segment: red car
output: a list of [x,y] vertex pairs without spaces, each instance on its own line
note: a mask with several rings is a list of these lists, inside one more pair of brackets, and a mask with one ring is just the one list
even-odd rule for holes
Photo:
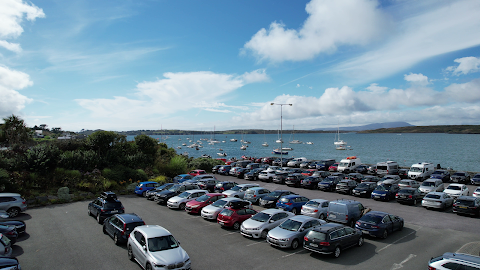
[[338,168],[339,163],[335,163],[329,167],[328,170],[331,172],[336,172]]
[[219,199],[227,197],[226,195],[219,193],[208,193],[206,194],[201,196],[194,200],[187,202],[187,203],[184,210],[191,214],[198,214],[200,213],[202,208],[206,206],[211,204]]
[[204,170],[195,169],[197,170],[193,170],[189,172],[190,175],[194,176],[203,175],[201,174],[206,174],[206,171]]
[[307,176],[312,176],[314,172],[319,171],[316,169],[308,169],[301,174]]
[[241,223],[247,219],[248,219],[257,213],[258,212],[254,210],[243,206],[239,208],[235,207],[228,207],[223,210],[218,214],[217,219],[217,223],[224,227],[230,227],[236,230],[239,230],[240,228]]

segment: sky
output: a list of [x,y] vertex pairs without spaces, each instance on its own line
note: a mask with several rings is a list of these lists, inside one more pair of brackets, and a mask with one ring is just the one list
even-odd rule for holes
[[66,131],[94,130],[99,129],[117,131],[175,129],[203,131],[241,129],[279,129],[282,117],[283,129],[306,130],[320,128],[342,127],[401,121],[416,125],[478,125],[480,117],[480,0],[310,0],[249,0],[235,1],[213,0],[198,1],[192,0],[106,0],[102,1],[86,0],[1,0],[0,5],[0,119],[16,114],[30,127],[46,124],[49,129],[58,127]]

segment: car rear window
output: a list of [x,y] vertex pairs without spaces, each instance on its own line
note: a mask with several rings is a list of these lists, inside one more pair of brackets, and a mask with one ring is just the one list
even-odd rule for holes
[[326,235],[325,233],[315,231],[311,231],[305,236],[309,239],[315,239],[321,241],[325,241],[327,236]]
[[221,215],[226,216],[230,216],[235,212],[229,209],[225,209],[221,211],[220,214]]
[[424,181],[421,186],[435,186],[435,182],[429,181]]
[[310,201],[305,204],[308,206],[318,207],[320,203],[315,201]]
[[439,199],[440,199],[440,195],[432,194],[428,194],[424,197],[426,198]]
[[455,186],[451,185],[447,187],[447,189],[454,190],[460,190],[462,189],[458,186]]
[[398,193],[403,194],[413,194],[414,192],[414,190],[410,190],[402,189],[398,191]]
[[127,223],[126,226],[126,230],[128,231],[132,231],[135,227],[144,225],[144,222],[133,222],[131,223]]
[[472,200],[468,200],[458,199],[456,202],[457,205],[467,206],[472,207],[470,206],[474,206],[474,201]]
[[376,224],[380,223],[382,221],[383,217],[378,215],[364,215],[360,220],[364,222]]
[[287,198],[281,198],[279,201],[282,203],[288,203],[290,200]]
[[121,208],[122,206],[121,202],[106,202],[105,207],[105,208],[112,209]]

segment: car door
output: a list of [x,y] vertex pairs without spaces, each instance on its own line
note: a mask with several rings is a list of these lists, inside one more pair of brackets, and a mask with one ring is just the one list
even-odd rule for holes
[[146,252],[144,248],[145,246],[146,248],[146,239],[144,235],[140,232],[135,230],[134,235],[135,241],[130,241],[134,244],[132,247],[132,251],[135,257],[138,261],[141,266],[145,265],[146,261]]
[[104,223],[105,231],[111,236],[113,236],[114,230],[113,225],[113,221],[117,218],[114,216],[112,216],[106,219],[105,219]]
[[391,219],[389,215],[385,215],[383,219],[382,220],[383,228],[384,226],[385,230],[387,230],[388,234],[389,233],[393,232],[393,224]]
[[343,229],[345,234],[343,237],[344,247],[350,247],[357,244],[357,239],[354,237],[356,230],[350,227],[344,227]]
[[389,215],[390,218],[392,222],[393,227],[393,231],[396,231],[401,229],[402,225],[401,219],[397,216],[393,215]]

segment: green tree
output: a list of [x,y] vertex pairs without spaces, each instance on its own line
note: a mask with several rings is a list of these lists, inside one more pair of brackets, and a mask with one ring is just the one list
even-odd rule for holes
[[92,150],[95,150],[101,157],[105,157],[108,151],[114,148],[116,144],[122,143],[126,143],[126,136],[117,134],[116,132],[110,131],[97,131],[88,136],[87,141]]
[[148,157],[148,163],[152,165],[155,160],[155,157],[157,149],[157,141],[153,138],[147,135],[141,135],[135,136],[135,142],[138,147],[139,152],[140,151]]
[[4,124],[0,127],[1,131],[0,137],[6,144],[11,146],[18,144],[26,143],[32,140],[32,131],[28,128],[24,122],[24,120],[12,114],[13,115],[3,118]]

